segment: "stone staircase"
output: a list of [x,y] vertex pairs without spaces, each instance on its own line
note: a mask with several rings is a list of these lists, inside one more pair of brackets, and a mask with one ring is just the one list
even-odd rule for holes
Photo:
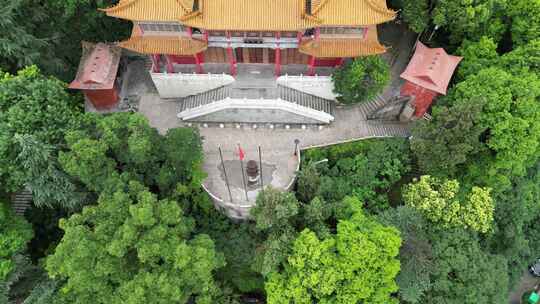
[[269,88],[263,89],[264,93],[259,89],[251,89],[249,90],[234,88],[230,86],[225,86],[200,94],[189,96],[180,100],[180,104],[179,111],[181,112],[199,107],[218,101],[225,99],[228,97],[242,99],[242,98],[259,99],[274,99],[279,98],[286,101],[329,114],[333,116],[335,106],[333,101],[322,98],[282,86],[278,86],[277,88]]
[[334,114],[334,102],[330,100],[325,99],[312,95],[293,89],[282,86],[278,86],[279,98],[286,101],[297,104],[316,110],[327,113],[333,116]]
[[25,189],[13,194],[11,198],[11,207],[15,214],[22,216],[24,216],[25,211],[31,207],[33,197],[31,192],[29,189]]
[[363,103],[361,109],[362,115],[363,113],[363,118],[366,119],[374,112],[384,106],[387,102],[382,95],[376,95],[371,101]]
[[180,100],[180,112],[198,107],[209,104],[216,101],[222,100],[226,98],[231,96],[231,91],[232,89],[228,86],[226,86],[211,90],[201,94],[189,96]]

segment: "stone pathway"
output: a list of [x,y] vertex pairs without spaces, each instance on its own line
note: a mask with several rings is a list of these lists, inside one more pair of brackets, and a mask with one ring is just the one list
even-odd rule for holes
[[[221,147],[225,161],[238,159],[237,152],[237,143],[246,151],[246,161],[252,159],[258,160],[257,149],[261,146],[263,157],[263,162],[276,168],[272,176],[271,186],[281,189],[287,189],[291,185],[299,165],[299,158],[294,155],[295,146],[294,141],[298,138],[300,150],[376,137],[407,137],[410,131],[407,124],[393,122],[367,121],[367,115],[380,106],[387,100],[399,94],[399,89],[402,82],[399,76],[409,61],[412,46],[416,38],[412,33],[404,31],[403,26],[395,25],[381,28],[381,33],[384,42],[393,41],[391,50],[383,56],[391,65],[391,82],[383,93],[370,102],[349,106],[337,107],[334,112],[335,120],[331,125],[320,128],[316,126],[305,126],[305,130],[299,127],[287,129],[283,126],[272,128],[267,125],[260,125],[255,128],[251,125],[229,125],[223,128],[198,125],[203,141],[205,160],[203,166],[208,175],[203,185],[214,194],[214,200],[228,199],[228,191],[219,171],[220,163],[218,148]],[[160,99],[152,85],[150,78],[142,73],[136,73],[140,79],[132,85],[140,98],[139,112],[148,118],[151,125],[163,133],[172,128],[186,126],[177,117],[178,105],[174,102]],[[247,192],[251,200],[246,203],[244,189],[236,187],[230,187],[237,209],[233,217],[242,217],[253,203],[258,190]],[[238,172],[231,172],[228,174],[241,174]]]

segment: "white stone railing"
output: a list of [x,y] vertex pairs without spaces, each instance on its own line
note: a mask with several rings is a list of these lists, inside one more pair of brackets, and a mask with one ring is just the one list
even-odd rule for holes
[[152,79],[161,98],[181,98],[202,93],[233,83],[236,80],[231,75],[223,74],[196,74],[174,73],[158,73],[150,72]]
[[236,109],[281,110],[313,119],[325,123],[329,123],[333,121],[334,117],[328,113],[316,110],[287,101],[280,99],[235,99],[228,97],[227,98],[180,112],[177,117],[186,120],[191,119],[219,111],[230,109]]
[[287,87],[306,93],[330,100],[335,100],[337,96],[333,91],[334,89],[334,85],[330,76],[306,76],[302,75],[298,76],[293,76],[285,75],[277,78],[277,84],[283,86]]

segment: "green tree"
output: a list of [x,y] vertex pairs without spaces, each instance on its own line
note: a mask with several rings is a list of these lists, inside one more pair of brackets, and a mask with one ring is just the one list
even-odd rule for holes
[[32,226],[23,218],[12,213],[7,204],[0,202],[0,281],[4,281],[12,270],[14,269],[15,264],[13,259],[15,255],[19,254],[25,251],[27,244],[33,236]]
[[54,146],[38,142],[33,135],[21,135],[17,134],[14,139],[19,148],[20,152],[16,159],[21,165],[25,172],[26,185],[32,192],[33,203],[38,207],[59,207],[73,210],[83,205],[85,196],[68,175],[59,168],[60,166],[56,157],[56,152]]
[[69,81],[74,78],[81,52],[80,40],[89,41],[118,41],[129,36],[130,23],[114,18],[107,17],[104,13],[98,11],[98,7],[110,6],[117,1],[109,0],[72,0],[64,1],[52,0],[39,2],[24,0],[7,1],[0,15],[0,29],[4,34],[5,39],[0,39],[0,69],[13,72],[22,67],[33,64],[37,65],[48,75],[53,75],[65,81]]
[[494,232],[487,237],[487,247],[491,252],[499,254],[505,257],[508,262],[509,286],[515,286],[523,274],[523,269],[525,269],[532,260],[536,258],[536,254],[540,246],[536,244],[538,238],[536,237],[537,231],[532,231],[528,227],[533,227],[537,224],[540,217],[540,163],[538,163],[528,171],[526,176],[513,179],[512,188],[502,192],[498,192],[494,197],[495,203],[494,224]]
[[309,202],[316,196],[318,188],[320,187],[321,180],[320,175],[316,169],[315,165],[308,163],[307,165],[303,166],[297,175],[297,189],[296,193],[299,199],[303,202]]
[[[413,149],[426,167],[437,168],[442,166],[435,161],[448,162],[454,170],[456,165],[464,163],[464,173],[467,184],[487,185],[495,189],[503,189],[509,186],[511,176],[520,176],[525,174],[527,168],[534,164],[539,155],[540,129],[540,81],[536,75],[525,70],[517,77],[499,68],[487,68],[459,83],[439,102],[448,108],[447,112],[434,110],[433,123],[413,135]],[[431,144],[444,153],[441,157],[426,157],[429,153],[426,148]],[[480,110],[469,111],[471,102],[477,104]],[[415,135],[422,140],[420,145],[414,143]],[[450,115],[456,119],[444,119],[444,115]],[[459,122],[459,117],[466,118],[464,122]],[[435,136],[435,130],[439,130],[440,136]],[[459,153],[451,155],[455,150]]]
[[422,176],[419,180],[406,186],[404,190],[403,197],[406,204],[411,207],[416,209],[431,221],[440,225],[445,228],[454,227],[463,227],[484,233],[488,232],[492,228],[494,207],[492,199],[490,195],[490,189],[475,187],[466,195],[460,194],[460,186],[458,180],[441,180],[428,176]]
[[515,45],[522,46],[535,39],[540,38],[540,0],[514,0],[509,2],[509,14],[511,18],[511,28],[512,40]]
[[193,298],[196,303],[212,303],[219,293],[213,278],[214,272],[225,264],[223,256],[215,250],[214,242],[206,235],[193,233],[194,221],[184,215],[177,202],[169,200],[160,200],[137,182],[130,182],[125,189],[119,189],[113,193],[103,193],[100,197],[97,205],[85,207],[82,212],[60,222],[60,226],[65,232],[64,236],[53,254],[47,258],[46,268],[52,278],[66,280],[59,293],[63,301],[70,303],[187,303]]
[[438,0],[432,13],[433,21],[436,26],[443,27],[446,31],[450,33],[449,38],[451,43],[455,45],[459,45],[463,39],[469,39],[476,40],[485,35],[492,37],[497,41],[499,41],[506,28],[503,22],[502,17],[506,7],[506,0],[477,0],[473,1],[465,0],[461,1],[451,0]]
[[463,57],[463,59],[458,66],[457,75],[458,79],[462,80],[471,75],[473,75],[485,68],[497,65],[500,59],[497,50],[497,45],[493,39],[487,36],[483,36],[477,41],[464,40],[456,52],[459,55]]
[[297,220],[300,209],[300,204],[293,193],[280,191],[275,189],[269,188],[260,193],[257,198],[256,204],[250,211],[250,216],[255,222],[255,227],[264,240],[258,249],[258,253],[251,268],[264,276],[268,275],[271,271],[275,271],[286,257],[289,251],[289,245],[293,241],[297,234],[295,225]]
[[389,2],[395,7],[401,9],[403,19],[411,30],[417,33],[422,33],[428,26],[430,22],[431,18],[429,8],[430,4],[430,0],[394,0]]
[[193,128],[170,129],[165,136],[159,135],[157,131],[149,125],[147,119],[140,114],[124,113],[118,113],[108,116],[88,116],[84,128],[70,132],[65,136],[69,150],[59,154],[59,161],[65,171],[79,180],[89,189],[99,193],[112,187],[123,180],[138,180],[153,189],[158,188],[164,197],[170,195],[177,190],[178,185],[183,185],[183,191],[189,193],[200,189],[200,183],[205,176],[201,168],[202,158],[202,147],[198,131]]
[[336,213],[341,208],[340,203],[345,196],[353,195],[365,203],[366,209],[372,212],[376,212],[389,208],[389,199],[388,195],[392,186],[402,178],[410,169],[409,147],[406,139],[376,139],[372,140],[365,140],[326,148],[309,150],[304,154],[304,158],[307,163],[324,158],[328,158],[328,163],[318,165],[320,177],[320,185],[314,194],[323,199],[326,203],[334,206]]
[[32,1],[24,0],[3,1],[3,9],[0,13],[0,30],[4,34],[0,42],[0,70],[14,71],[27,65],[35,64],[41,56],[40,52],[49,44],[47,40],[42,38],[36,37],[35,33],[36,25],[43,22],[47,16],[44,10],[39,6],[33,5]]
[[24,134],[33,135],[35,139],[45,144],[54,145],[62,144],[64,140],[64,135],[67,131],[79,125],[80,115],[80,100],[74,98],[67,93],[65,84],[55,78],[43,76],[37,67],[33,66],[22,70],[16,75],[9,74],[0,72],[0,119],[0,182],[4,183],[6,191],[18,191],[26,181],[25,178],[26,172],[16,160],[19,153],[18,146],[14,141],[16,134]]
[[398,229],[403,240],[399,255],[401,266],[400,271],[396,278],[396,282],[399,287],[399,294],[401,299],[408,303],[422,303],[423,297],[431,286],[431,275],[435,266],[435,261],[430,240],[430,233],[429,224],[421,214],[414,209],[407,206],[401,206],[399,207],[390,209],[380,214],[378,218],[382,224],[394,226]]
[[412,137],[410,141],[411,149],[416,156],[418,164],[422,171],[431,175],[448,176],[452,176],[458,172],[460,166],[465,165],[471,156],[481,151],[483,147],[480,141],[480,137],[485,130],[480,126],[475,124],[475,119],[481,112],[482,106],[474,99],[467,103],[461,103],[452,107],[441,105],[432,107],[432,115],[433,119],[430,121],[421,120],[416,122],[413,126],[412,131]]
[[390,80],[389,65],[379,56],[367,56],[369,57],[358,58],[351,62],[346,64],[341,68],[336,70],[332,75],[333,82],[335,87],[334,91],[339,95],[338,100],[346,104],[351,104],[370,100],[383,90]]
[[322,240],[317,237],[315,233],[307,229],[302,232],[294,242],[292,253],[284,264],[284,270],[280,272],[274,272],[270,274],[265,285],[268,304],[289,303],[307,304],[316,302],[321,303],[397,303],[397,300],[390,295],[398,290],[394,279],[400,269],[399,262],[396,258],[401,244],[399,233],[395,228],[383,226],[372,218],[363,214],[360,202],[356,201],[353,208],[354,212],[350,219],[339,221],[336,234]]
[[431,287],[424,298],[423,303],[438,303],[457,304],[468,303],[489,304],[493,303],[502,304],[508,303],[508,280],[506,262],[503,257],[486,253],[479,246],[477,238],[462,230],[451,230],[443,232],[433,239],[433,250],[437,263],[433,270]]
[[503,55],[501,57],[500,65],[507,71],[519,76],[525,70],[535,73],[540,78],[540,39],[535,39],[524,45],[519,46],[510,52]]

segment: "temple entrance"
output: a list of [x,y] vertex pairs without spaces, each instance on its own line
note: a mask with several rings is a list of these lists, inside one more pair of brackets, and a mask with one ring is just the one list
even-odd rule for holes
[[271,64],[275,62],[275,52],[273,49],[265,48],[236,48],[235,51],[236,59],[237,63],[254,63]]

